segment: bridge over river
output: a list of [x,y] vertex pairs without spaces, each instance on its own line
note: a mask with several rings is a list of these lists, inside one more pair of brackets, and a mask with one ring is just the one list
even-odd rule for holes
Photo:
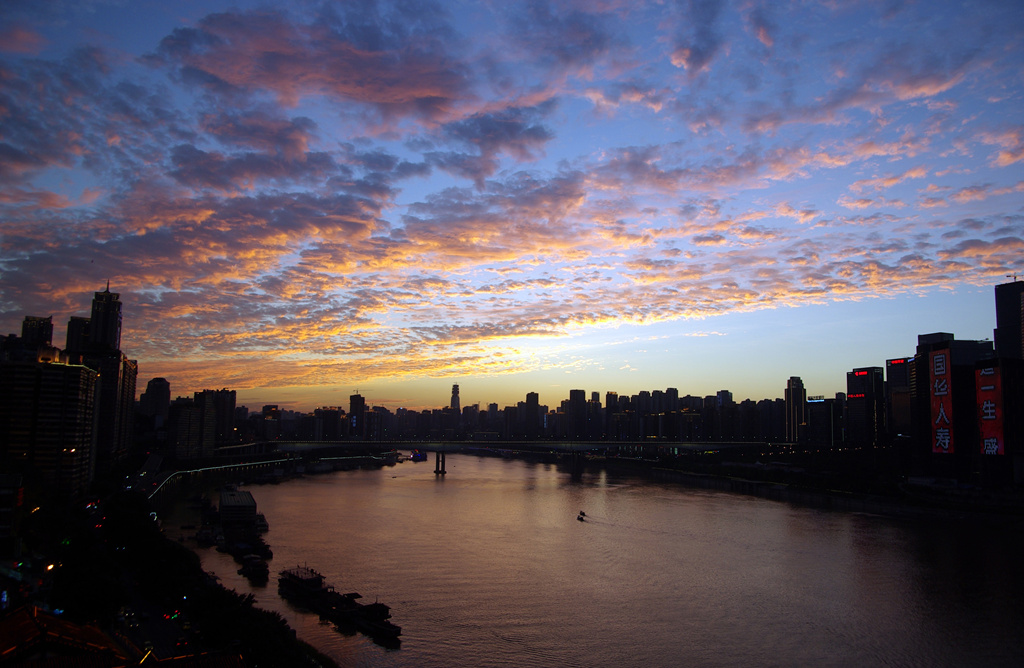
[[192,476],[218,472],[272,470],[283,467],[292,467],[305,461],[359,460],[394,461],[398,449],[435,454],[435,475],[446,475],[446,454],[462,452],[488,452],[496,454],[552,454],[569,457],[573,473],[581,472],[587,454],[620,454],[624,451],[656,456],[667,452],[673,455],[695,454],[729,450],[755,452],[786,445],[748,442],[580,441],[557,440],[543,441],[473,441],[430,440],[426,441],[395,440],[391,441],[265,441],[219,448],[216,456],[206,459],[187,469],[171,470],[162,469],[162,457],[154,456],[133,477],[127,488],[136,488],[152,497],[169,483]]

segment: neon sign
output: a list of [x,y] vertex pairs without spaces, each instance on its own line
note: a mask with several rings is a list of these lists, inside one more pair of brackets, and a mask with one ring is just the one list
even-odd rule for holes
[[944,349],[931,352],[929,356],[930,368],[930,392],[932,448],[932,453],[954,453],[952,417],[951,368],[949,357],[950,349]]

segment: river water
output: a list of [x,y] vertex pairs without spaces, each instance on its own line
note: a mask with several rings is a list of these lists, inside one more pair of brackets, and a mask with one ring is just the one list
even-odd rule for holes
[[[265,537],[274,552],[270,585],[258,588],[237,574],[232,558],[211,548],[196,548],[206,569],[235,591],[254,594],[259,606],[280,612],[301,637],[344,666],[1015,666],[1024,664],[1024,541],[1020,527],[943,521],[899,521],[875,516],[813,509],[769,500],[595,472],[573,481],[567,471],[552,464],[449,454],[446,477],[436,478],[432,461],[312,476],[273,485],[248,487],[271,526]],[[383,648],[361,634],[345,635],[277,597],[276,571],[302,564],[317,569],[338,589],[387,603],[403,633],[400,649]]]

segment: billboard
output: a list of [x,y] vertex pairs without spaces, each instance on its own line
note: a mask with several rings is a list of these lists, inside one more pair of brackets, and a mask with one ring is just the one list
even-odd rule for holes
[[954,453],[952,416],[952,389],[951,384],[952,374],[949,349],[932,351],[929,355],[929,363],[932,449],[932,453]]
[[1000,367],[988,367],[976,369],[976,389],[977,406],[980,430],[980,450],[982,454],[999,455],[1005,454],[1005,445],[1003,429],[1003,406]]

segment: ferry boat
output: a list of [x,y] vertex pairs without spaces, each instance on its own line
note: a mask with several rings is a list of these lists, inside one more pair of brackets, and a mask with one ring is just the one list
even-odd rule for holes
[[342,594],[337,592],[332,585],[327,584],[323,575],[315,570],[306,566],[298,566],[279,572],[278,587],[279,593],[282,597],[314,612],[340,626],[349,626],[361,631],[375,640],[387,642],[397,642],[401,632],[400,627],[388,621],[391,617],[389,606],[379,602],[364,604],[357,601],[362,596],[354,592]]

